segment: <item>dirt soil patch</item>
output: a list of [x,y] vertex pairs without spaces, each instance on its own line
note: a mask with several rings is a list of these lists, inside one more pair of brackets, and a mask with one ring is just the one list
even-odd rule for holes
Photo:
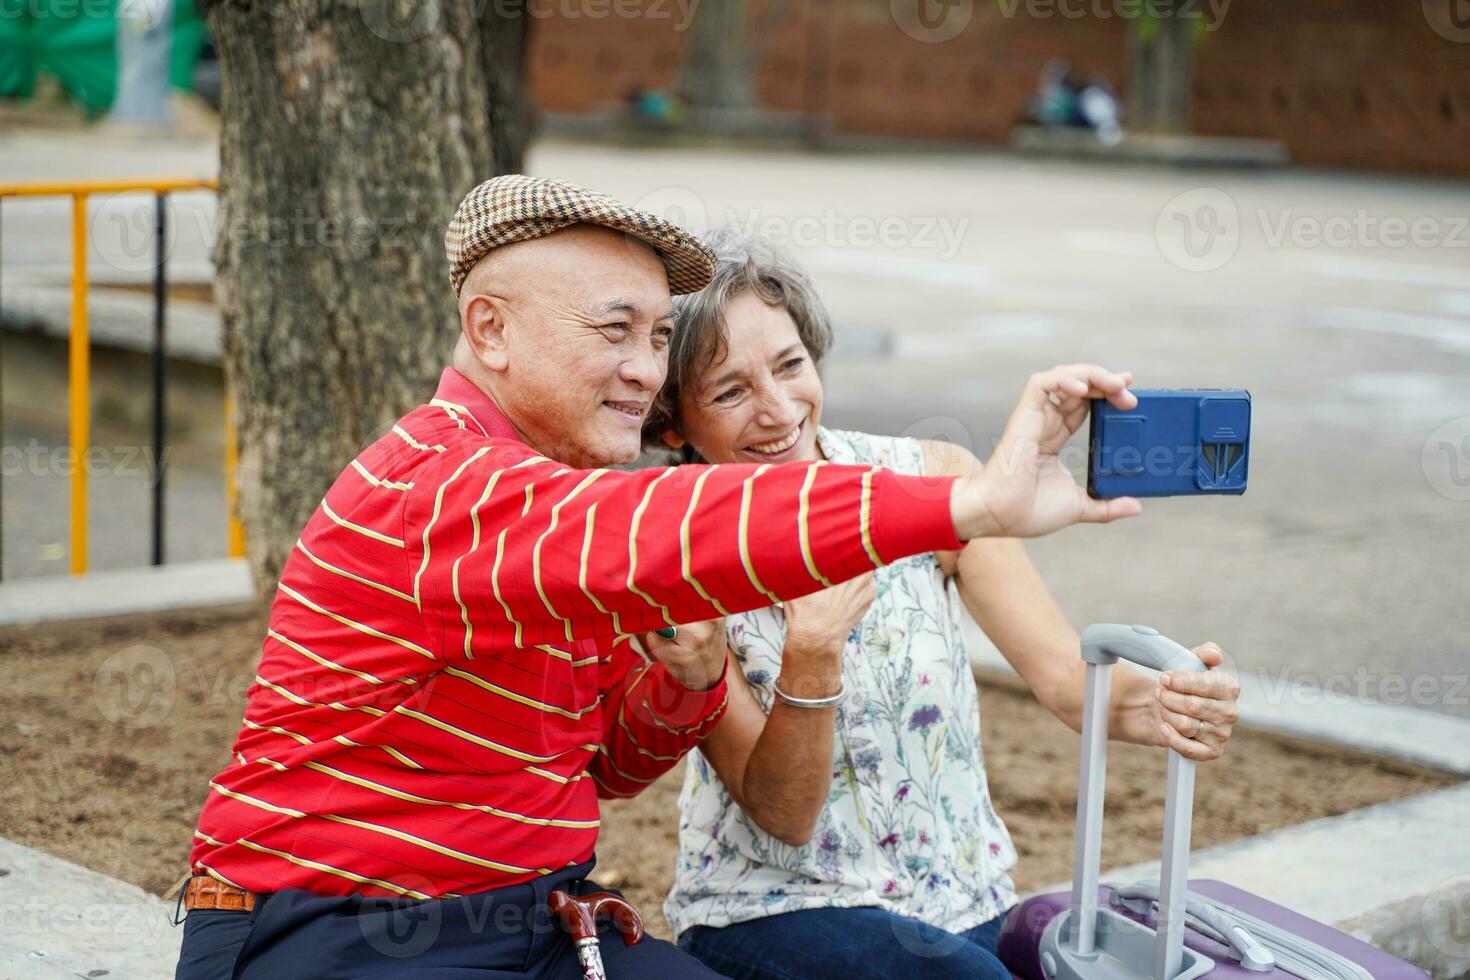
[[[259,609],[175,613],[64,626],[49,625],[0,631],[0,684],[7,705],[0,722],[0,834],[163,895],[186,871],[187,851],[208,780],[225,764],[258,658],[265,620]],[[1225,758],[1198,769],[1193,844],[1198,848],[1456,783],[1457,776],[1250,731],[1237,733]],[[1070,872],[1078,740],[1011,679],[984,675],[981,684],[983,737],[994,802],[1011,829],[1021,858],[1014,877],[1023,891],[1065,879]],[[660,906],[672,877],[682,764],[636,799],[605,805],[597,879],[623,889],[642,908],[652,934],[668,937]],[[1103,860],[1106,868],[1156,857],[1160,841],[1165,756],[1155,749],[1114,743],[1111,749]]]

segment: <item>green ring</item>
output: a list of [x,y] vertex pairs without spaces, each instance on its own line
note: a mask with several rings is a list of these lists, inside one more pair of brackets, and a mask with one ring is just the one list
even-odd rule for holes
[[656,634],[668,640],[676,639],[677,634],[677,627],[668,627],[655,630]]

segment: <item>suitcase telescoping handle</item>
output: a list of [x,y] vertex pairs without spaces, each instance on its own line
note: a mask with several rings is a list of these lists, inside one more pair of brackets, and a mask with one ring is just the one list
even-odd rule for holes
[[[1102,823],[1105,787],[1111,668],[1119,658],[1156,670],[1202,671],[1206,667],[1194,653],[1147,626],[1094,623],[1082,635],[1081,651],[1086,670],[1072,896],[1072,949],[1079,954],[1093,953],[1096,935]],[[1168,761],[1164,829],[1154,969],[1155,980],[1170,980],[1179,973],[1182,965],[1186,891],[1194,783],[1194,763],[1170,749]]]

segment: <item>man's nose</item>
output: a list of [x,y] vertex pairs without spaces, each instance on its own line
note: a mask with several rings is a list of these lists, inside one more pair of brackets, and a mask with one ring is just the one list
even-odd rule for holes
[[621,363],[619,369],[620,379],[649,391],[657,391],[664,381],[666,370],[666,358],[654,349],[651,343],[644,343],[637,346]]

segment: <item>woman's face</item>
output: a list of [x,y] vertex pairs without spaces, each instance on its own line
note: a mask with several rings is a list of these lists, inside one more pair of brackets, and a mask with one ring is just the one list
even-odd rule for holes
[[815,431],[820,420],[823,392],[818,374],[787,310],[767,304],[753,293],[743,292],[729,302],[724,312],[729,338],[727,354],[681,391],[682,440],[671,435],[671,443],[687,442],[709,463],[772,463],[818,459]]

